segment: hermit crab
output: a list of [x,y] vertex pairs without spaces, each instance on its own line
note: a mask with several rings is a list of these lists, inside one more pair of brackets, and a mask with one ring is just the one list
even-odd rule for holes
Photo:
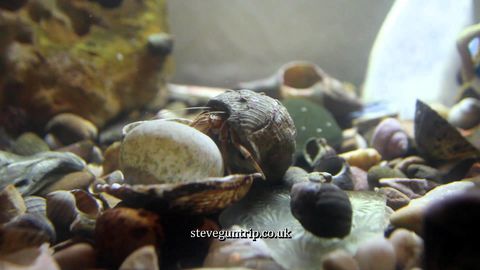
[[[280,179],[291,164],[295,147],[295,128],[289,114],[278,100],[247,90],[229,91],[211,99],[207,104],[209,109],[187,124],[165,119],[141,122],[127,128],[120,150],[120,167],[125,176],[125,184],[105,184],[96,186],[97,191],[103,191],[123,200],[124,206],[141,207],[157,211],[180,212],[190,214],[207,214],[217,212],[242,198],[247,193],[255,178]],[[224,176],[223,167],[228,175]]]
[[194,120],[191,126],[210,136],[217,144],[221,150],[225,165],[228,173],[245,173],[260,172],[267,180],[280,180],[292,162],[295,149],[295,139],[296,131],[293,121],[285,107],[277,100],[250,90],[240,90],[236,91],[227,91],[209,100],[206,106],[208,109]]

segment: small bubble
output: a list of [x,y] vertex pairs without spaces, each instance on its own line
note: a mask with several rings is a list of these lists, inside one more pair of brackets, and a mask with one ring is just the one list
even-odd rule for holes
[[116,57],[118,61],[123,61],[124,59],[124,57],[122,53],[118,53],[117,52]]
[[332,125],[332,123],[330,122],[326,122],[326,126],[329,127],[333,126]]
[[321,133],[323,130],[321,128],[317,128],[316,131],[317,133]]
[[307,130],[306,129],[306,127],[305,126],[301,126],[300,130],[301,129],[303,131]]
[[301,109],[301,112],[306,112],[309,110],[305,107],[301,107],[300,111]]

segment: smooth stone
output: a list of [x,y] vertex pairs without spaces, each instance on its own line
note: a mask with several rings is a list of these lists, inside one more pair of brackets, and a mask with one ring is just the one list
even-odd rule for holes
[[27,209],[23,198],[19,191],[12,185],[7,185],[4,189],[0,191],[0,224],[6,223],[16,217],[21,215],[25,213]]
[[352,166],[358,167],[366,171],[367,171],[373,166],[377,164],[381,161],[382,157],[376,149],[370,148],[366,148],[364,149],[359,149],[339,154],[340,157],[342,157]]
[[423,250],[423,240],[417,235],[413,232],[401,228],[396,230],[390,235],[389,240],[392,244],[395,250],[397,265],[397,269],[410,269],[414,267],[421,267],[421,258]]
[[387,206],[388,206],[394,210],[396,210],[405,206],[410,202],[410,198],[406,195],[400,191],[394,188],[390,187],[382,187],[378,189],[378,193],[379,192],[385,195],[387,200]]
[[25,156],[33,155],[41,152],[45,152],[50,150],[50,149],[46,142],[42,139],[36,134],[31,132],[27,132],[19,136],[14,142],[10,149],[14,153]]
[[89,140],[84,140],[78,142],[61,147],[55,150],[55,151],[62,152],[70,152],[75,154],[80,157],[88,163],[92,160],[92,157],[95,145],[93,141]]
[[138,249],[129,255],[121,265],[118,270],[133,270],[131,269],[140,270],[159,270],[159,260],[154,246],[148,245],[150,246],[145,246]]
[[412,164],[407,167],[406,174],[409,178],[418,178],[430,180],[438,182],[441,182],[443,177],[442,173],[438,170],[434,168],[427,165],[421,164]]
[[478,244],[480,240],[480,233],[478,229],[478,225],[480,221],[480,190],[477,188],[450,196],[441,201],[429,204],[425,210],[423,228],[424,250],[424,270],[447,269],[478,269],[479,265],[479,260],[480,248]]
[[353,166],[350,167],[350,168],[352,176],[353,188],[354,191],[366,191],[370,189],[369,187],[368,180],[367,172],[360,168]]
[[323,262],[323,270],[360,270],[358,264],[351,254],[350,254],[343,250],[336,250],[326,255],[326,256]]
[[104,155],[104,161],[102,164],[103,168],[103,172],[104,174],[108,174],[115,171],[119,169],[120,167],[119,161],[120,155],[121,142],[115,142],[112,144],[105,150]]
[[67,174],[62,177],[56,182],[52,184],[47,186],[41,190],[36,193],[40,196],[45,196],[49,193],[54,191],[63,190],[69,191],[75,189],[81,189],[86,190],[91,183],[95,180],[95,176],[91,173],[87,171],[78,171],[80,172],[75,172]]
[[170,183],[199,180],[208,177],[217,177],[223,175],[223,159],[219,149],[215,143],[211,138],[199,131],[189,126],[171,121],[161,120],[154,120],[150,121],[145,121],[133,127],[126,126],[127,131],[121,146],[120,155],[120,168],[124,174],[128,183],[133,184],[158,184],[164,182]]
[[449,112],[448,117],[448,122],[454,126],[460,128],[465,129],[469,129],[474,127],[480,124],[480,100],[475,98],[469,97],[463,99],[458,103],[453,106]]
[[361,243],[355,255],[355,259],[357,260],[360,270],[395,270],[396,262],[396,258],[395,251],[393,245],[389,241],[384,238],[379,238],[379,237],[367,241],[363,243]]
[[368,175],[367,177],[369,185],[371,188],[380,186],[380,179],[385,178],[407,178],[406,175],[399,170],[391,168],[387,166],[379,165],[375,165],[368,170]]
[[46,133],[52,133],[57,138],[65,145],[72,144],[84,140],[95,140],[98,134],[97,127],[91,122],[77,115],[70,113],[62,113],[55,116],[47,123],[46,128]]
[[453,196],[464,193],[466,190],[475,186],[474,182],[467,180],[454,182],[436,187],[424,195],[424,196],[410,201],[408,205],[397,210],[390,217],[391,224],[397,227],[404,228],[413,231],[419,235],[422,235],[422,229],[425,213],[427,206],[439,203],[444,200]]
[[380,186],[385,187],[391,187],[398,190],[409,197],[410,199],[414,199],[420,197],[424,195],[433,188],[437,186],[437,183],[424,179],[420,179],[398,178],[382,178],[379,182]]
[[86,269],[95,268],[96,264],[96,252],[92,245],[85,243],[78,243],[61,250],[55,253],[53,257],[58,264],[62,270],[81,270]]
[[392,167],[401,171],[406,174],[407,173],[407,169],[410,165],[415,164],[425,164],[426,162],[424,159],[418,156],[409,156],[400,160],[392,166]]

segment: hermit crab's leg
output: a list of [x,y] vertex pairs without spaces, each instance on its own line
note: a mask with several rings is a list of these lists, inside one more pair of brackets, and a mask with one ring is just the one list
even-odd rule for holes
[[209,131],[211,127],[210,117],[210,113],[209,111],[205,111],[198,115],[190,125],[192,127],[198,130],[203,133],[207,134]]
[[257,161],[250,152],[249,150],[239,143],[238,135],[232,130],[231,129],[230,134],[231,140],[233,145],[238,149],[245,159],[249,160],[255,169],[260,173],[262,178],[265,179],[265,175],[263,171]]
[[220,146],[219,146],[224,163],[227,172],[227,176],[232,174],[231,169],[229,165],[227,149],[228,149],[228,128],[226,123],[225,121],[220,129],[219,136],[219,138]]

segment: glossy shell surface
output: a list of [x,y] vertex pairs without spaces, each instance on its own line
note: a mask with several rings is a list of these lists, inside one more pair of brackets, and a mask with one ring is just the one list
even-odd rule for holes
[[[240,90],[236,91],[228,91],[209,100],[207,104],[211,111],[217,111],[226,112],[228,116],[226,120],[231,130],[237,134],[241,144],[251,152],[258,162],[264,172],[267,179],[276,180],[280,180],[284,173],[292,163],[295,149],[295,142],[296,130],[293,121],[285,107],[277,100],[261,94],[248,90]],[[231,157],[230,167],[234,173],[249,173],[254,171],[253,166],[239,154],[234,154],[236,150],[233,145],[229,145],[228,153]]]

